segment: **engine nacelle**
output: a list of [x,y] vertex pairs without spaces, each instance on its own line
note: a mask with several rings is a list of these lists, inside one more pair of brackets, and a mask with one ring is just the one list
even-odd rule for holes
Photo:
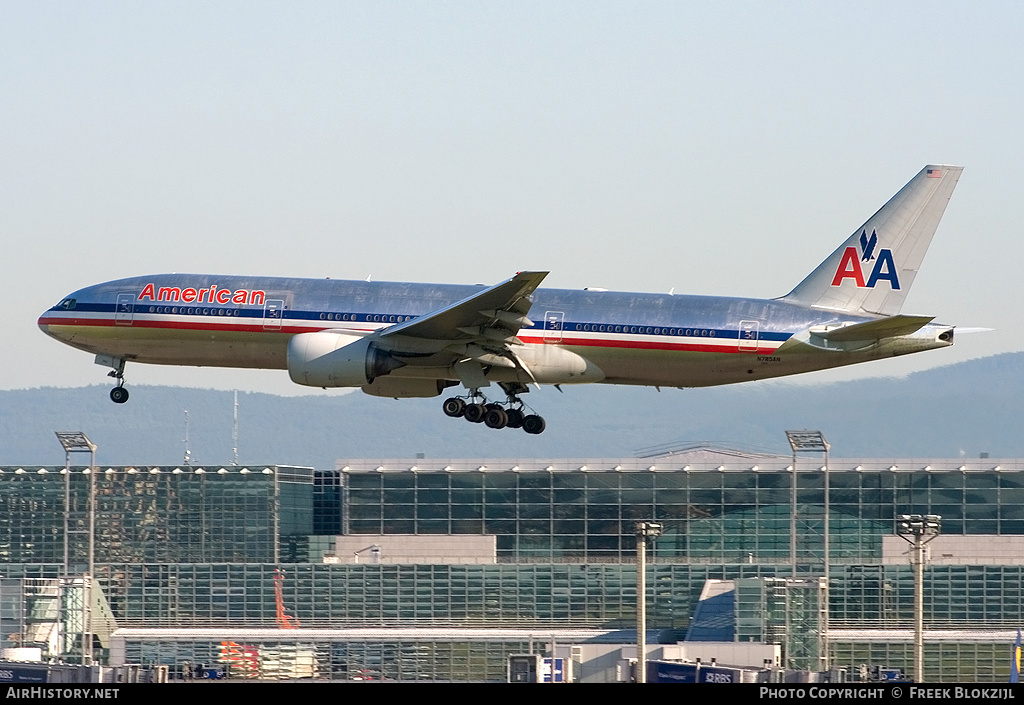
[[294,335],[290,340],[287,353],[287,365],[290,378],[297,384],[320,387],[359,387],[372,384],[376,378],[386,375],[405,364],[379,349],[371,338],[327,331]]

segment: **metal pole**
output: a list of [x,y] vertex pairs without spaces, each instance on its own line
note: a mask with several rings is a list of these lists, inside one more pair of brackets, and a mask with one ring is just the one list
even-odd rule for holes
[[63,529],[63,559],[62,572],[58,581],[57,600],[58,605],[57,614],[57,630],[58,634],[57,647],[57,656],[58,662],[63,660],[66,645],[65,640],[67,636],[64,629],[65,615],[65,599],[70,577],[70,476],[71,472],[70,465],[71,450],[65,450],[66,459],[64,475],[65,490],[64,494]]
[[796,453],[794,449],[791,471],[790,543],[791,578],[796,578],[797,574],[797,471]]
[[92,611],[92,597],[93,581],[95,573],[95,529],[96,507],[96,477],[95,452],[93,448],[90,455],[89,490],[89,526],[88,549],[88,571],[83,580],[83,664],[93,666]]
[[827,445],[824,454],[825,459],[824,472],[824,535],[823,539],[824,551],[824,576],[825,588],[820,613],[820,648],[819,655],[822,671],[828,671],[830,667],[830,660],[828,636],[830,614],[829,610],[830,572],[830,480],[828,450]]
[[915,537],[914,550],[914,578],[915,582],[914,599],[915,624],[914,647],[915,671],[915,682],[924,682],[923,663],[923,580],[924,556],[924,548],[923,537],[919,535]]
[[66,451],[65,454],[66,459],[64,471],[64,501],[63,520],[64,524],[63,549],[63,577],[66,578],[70,572],[69,557],[70,503],[70,451]]
[[[95,504],[95,458],[96,446],[81,432],[58,431],[54,432],[66,453],[65,474],[64,536],[63,575],[59,582],[58,601],[58,623],[63,624],[64,611],[62,605],[67,587],[73,582],[70,578],[70,453],[75,452],[90,452],[90,465],[87,471],[89,475],[88,522],[88,567],[82,578],[82,653],[81,660],[82,664],[92,665],[91,607],[91,583],[94,572]],[[58,646],[61,656],[64,652],[66,632],[57,631],[62,635]]]
[[646,538],[651,537],[653,539],[662,534],[663,526],[660,522],[646,521],[636,523],[637,555],[637,644],[638,645],[636,683],[646,683]]
[[646,683],[646,592],[645,588],[646,558],[646,542],[644,533],[642,529],[637,532],[637,654],[636,683]]
[[819,589],[818,622],[818,666],[820,671],[828,671],[830,667],[830,660],[828,639],[829,625],[830,540],[830,489],[829,456],[830,446],[821,431],[809,430],[793,430],[785,432],[793,453],[791,495],[790,534],[792,575],[795,579],[797,572],[797,521],[797,452],[815,452],[824,454],[824,491],[822,505],[823,516],[822,549],[823,578],[819,583],[824,589]]
[[923,583],[925,555],[925,546],[941,533],[941,517],[937,515],[900,515],[896,527],[898,535],[912,545],[911,561],[914,568],[914,682],[924,682],[923,627]]
[[237,390],[234,391],[233,416],[232,439],[232,464],[236,466],[239,464],[238,459],[238,407]]

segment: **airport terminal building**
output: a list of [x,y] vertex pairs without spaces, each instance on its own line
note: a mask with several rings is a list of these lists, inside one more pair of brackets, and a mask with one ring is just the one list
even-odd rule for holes
[[113,661],[168,665],[174,674],[190,664],[216,665],[232,677],[422,680],[504,680],[508,655],[558,648],[584,668],[593,645],[635,642],[636,522],[655,520],[665,528],[649,549],[646,576],[648,641],[654,649],[702,641],[778,643],[785,666],[816,671],[823,664],[856,674],[863,663],[913,670],[913,576],[906,543],[896,535],[897,516],[908,514],[941,515],[941,529],[925,569],[925,676],[928,681],[1006,681],[1016,629],[1024,624],[1024,459],[828,459],[765,455],[695,448],[650,458],[553,460],[439,459],[341,460],[334,471],[292,467],[71,467],[0,467],[0,638],[5,648],[36,646],[46,653],[73,653],[76,646],[53,629],[59,603],[52,585],[63,573],[65,491],[69,498],[68,559],[73,576],[86,571],[90,481],[95,483],[95,574],[103,593],[92,601],[98,650]]

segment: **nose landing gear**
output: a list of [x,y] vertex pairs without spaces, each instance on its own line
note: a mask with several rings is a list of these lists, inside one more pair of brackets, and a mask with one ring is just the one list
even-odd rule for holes
[[124,376],[125,360],[121,358],[116,358],[104,355],[97,355],[95,360],[96,364],[112,367],[112,371],[108,373],[108,376],[117,379],[117,385],[110,392],[110,398],[114,403],[121,404],[125,403],[129,398],[129,392],[124,386]]

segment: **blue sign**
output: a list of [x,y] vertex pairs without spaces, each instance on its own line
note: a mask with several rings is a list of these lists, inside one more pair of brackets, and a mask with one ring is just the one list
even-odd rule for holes
[[543,678],[542,682],[548,683],[555,682],[565,682],[565,678],[564,665],[565,659],[561,658],[553,658],[545,657],[543,660]]

